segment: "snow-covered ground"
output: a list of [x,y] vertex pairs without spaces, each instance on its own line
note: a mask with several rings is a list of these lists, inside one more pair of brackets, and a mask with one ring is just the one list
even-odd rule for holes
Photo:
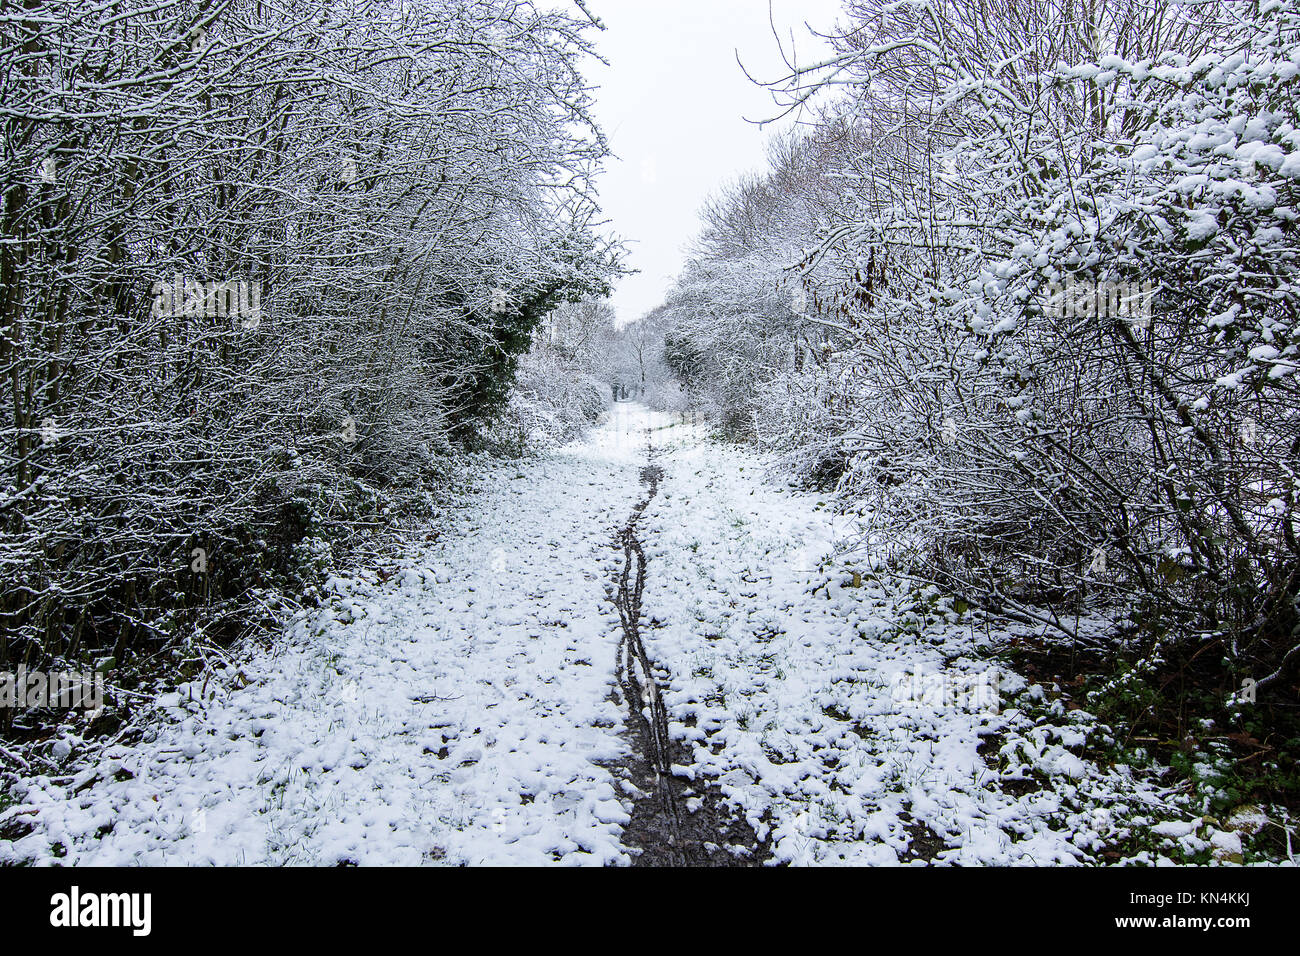
[[612,695],[620,630],[610,588],[623,556],[613,539],[645,492],[638,473],[651,457],[665,474],[639,528],[649,563],[641,634],[662,669],[673,735],[692,744],[693,762],[679,772],[712,783],[770,845],[776,862],[893,864],[907,862],[1074,863],[1170,813],[1151,788],[1121,768],[1103,771],[1077,754],[1096,727],[1083,712],[1032,717],[1018,707],[1044,692],[988,662],[988,647],[1006,636],[976,625],[923,591],[820,564],[843,529],[818,499],[766,481],[761,462],[740,450],[708,443],[699,429],[638,406],[617,405],[599,428],[577,444],[489,474],[440,535],[392,571],[332,580],[327,607],[294,620],[279,646],[161,700],[141,743],[70,755],[70,776],[26,778],[0,822],[22,819],[34,829],[0,848],[0,860],[77,864],[612,864],[632,861],[621,838],[632,798],[618,771],[631,739]]
[[[663,625],[643,632],[651,656],[671,667],[671,688],[665,696],[681,736],[693,740],[696,762],[683,772],[715,780],[783,862],[877,865],[932,858],[951,863],[1071,864],[1114,832],[1100,796],[1126,791],[1139,802],[1152,796],[1124,774],[1101,775],[1063,745],[1083,743],[1084,732],[1063,718],[1062,727],[1038,726],[1009,704],[1017,692],[1043,693],[989,662],[989,649],[1007,635],[978,628],[923,592],[869,575],[823,562],[837,537],[854,529],[838,524],[820,499],[772,485],[751,455],[669,430],[662,432],[664,479],[646,517],[650,577],[643,603]],[[978,747],[1012,736],[1005,774],[1024,795],[1009,795]]]
[[168,701],[167,716],[145,745],[110,753],[67,783],[32,780],[23,801],[38,829],[0,854],[50,861],[52,843],[64,844],[67,864],[332,864],[347,860],[360,864],[613,862],[626,856],[618,839],[627,816],[606,765],[620,757],[622,716],[610,699],[619,627],[606,590],[618,566],[612,536],[638,498],[647,411],[622,405],[586,440],[536,461],[497,469],[434,544],[382,583],[375,574],[330,581],[331,607],[293,624],[281,649],[243,664],[250,686],[190,686]]

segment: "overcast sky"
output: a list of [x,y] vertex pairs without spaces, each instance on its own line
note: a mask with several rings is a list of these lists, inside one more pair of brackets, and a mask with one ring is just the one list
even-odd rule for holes
[[[698,212],[712,190],[742,172],[763,167],[763,143],[775,126],[763,130],[745,121],[770,118],[776,111],[769,93],[748,80],[737,63],[737,51],[750,73],[762,79],[779,77],[784,69],[769,20],[769,0],[589,0],[588,6],[609,28],[595,39],[609,67],[594,63],[589,76],[598,84],[597,115],[616,155],[600,183],[602,204],[613,231],[627,240],[630,265],[642,273],[622,279],[612,300],[622,322],[634,320],[661,303],[672,278],[681,270],[684,249],[699,231]],[[793,30],[801,63],[818,58],[826,48],[808,33],[805,22],[825,32],[836,21],[840,0],[771,0],[772,16],[788,48]]]

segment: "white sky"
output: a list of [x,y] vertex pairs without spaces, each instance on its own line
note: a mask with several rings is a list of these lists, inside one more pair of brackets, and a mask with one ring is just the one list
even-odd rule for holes
[[[737,52],[753,77],[774,80],[785,71],[769,19],[769,0],[589,0],[588,7],[608,28],[594,37],[599,50],[611,66],[590,63],[587,74],[599,87],[595,111],[615,154],[598,186],[609,229],[628,241],[628,265],[642,272],[620,280],[612,300],[621,323],[636,319],[658,305],[683,263],[683,251],[699,231],[698,213],[709,193],[738,174],[764,167],[764,141],[776,127],[762,129],[746,120],[768,119],[777,113],[769,93],[746,78],[736,60]],[[827,51],[824,45],[807,33],[805,22],[825,33],[836,22],[841,0],[771,0],[771,15],[789,52],[792,30],[800,63],[815,61]]]

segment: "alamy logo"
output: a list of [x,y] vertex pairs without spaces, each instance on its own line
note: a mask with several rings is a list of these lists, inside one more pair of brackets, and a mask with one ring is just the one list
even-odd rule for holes
[[134,936],[141,937],[151,935],[151,893],[81,893],[78,886],[73,885],[68,893],[59,893],[51,896],[50,926],[64,928],[93,927],[127,927],[132,929]]
[[155,317],[223,318],[228,316],[240,318],[242,326],[247,329],[257,328],[262,320],[261,297],[261,284],[244,280],[212,281],[200,282],[177,274],[169,281],[156,281],[153,285],[154,301],[152,311]]
[[358,169],[355,160],[350,156],[344,156],[341,162],[339,176],[341,182],[346,185],[353,185],[357,182],[358,176]]
[[896,706],[921,706],[962,709],[968,711],[998,713],[1000,708],[1000,676],[996,669],[973,675],[942,673],[927,674],[920,666],[913,672],[902,672],[894,675],[891,681],[891,699]]
[[808,309],[808,298],[806,290],[801,286],[794,288],[791,294],[791,310],[798,315],[805,315]]
[[62,433],[57,418],[50,416],[42,419],[41,432],[41,436],[43,444],[50,445],[56,444],[62,435]]
[[1138,328],[1146,328],[1151,323],[1151,303],[1157,287],[1150,281],[1142,283],[1080,281],[1070,278],[1064,284],[1053,282],[1047,286],[1047,311],[1056,318],[1119,318]]
[[957,435],[957,425],[955,420],[950,416],[945,418],[943,424],[941,432],[941,440],[944,445],[950,446],[956,443]]
[[1244,678],[1241,684],[1241,688],[1235,698],[1240,702],[1253,704],[1257,702],[1257,688],[1258,682],[1252,678]]
[[16,673],[8,672],[0,673],[0,709],[62,708],[67,709],[83,709],[92,715],[103,711],[104,695],[104,673],[51,671],[27,671],[25,667],[19,667]]

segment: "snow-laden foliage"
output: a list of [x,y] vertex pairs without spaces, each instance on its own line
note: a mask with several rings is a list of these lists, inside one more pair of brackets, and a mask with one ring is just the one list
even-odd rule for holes
[[526,447],[538,449],[570,441],[598,419],[613,401],[612,346],[617,337],[614,311],[607,301],[588,299],[564,304],[549,315],[535,337],[531,350],[521,358],[507,413],[493,425],[488,435],[507,451],[518,452]]
[[0,665],[152,650],[199,619],[211,630],[255,588],[329,561],[330,538],[386,523],[381,488],[426,479],[483,420],[499,412],[535,325],[560,303],[604,292],[611,254],[592,230],[591,176],[605,151],[578,65],[588,52],[587,17],[495,0],[316,0],[91,4],[33,0],[0,24],[3,207],[0,233]]
[[1258,4],[1076,4],[1029,0],[992,5],[951,0],[898,4],[853,0],[834,59],[792,76],[781,90],[792,106],[816,108],[818,120],[802,141],[777,151],[767,178],[734,188],[707,211],[705,237],[670,298],[670,356],[682,381],[733,430],[781,451],[807,476],[838,488],[876,519],[864,546],[972,601],[1088,642],[1071,622],[1097,605],[1124,609],[1125,631],[1157,658],[1174,642],[1207,640],[1225,693],[1250,676],[1268,686],[1298,642],[1295,472],[1300,450],[1296,405],[1296,181],[1300,176],[1300,5],[1291,0]]

